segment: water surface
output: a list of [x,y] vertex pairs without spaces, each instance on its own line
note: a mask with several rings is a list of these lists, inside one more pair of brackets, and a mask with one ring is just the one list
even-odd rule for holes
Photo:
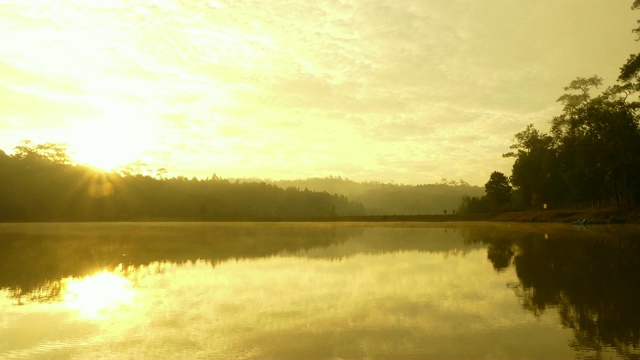
[[161,359],[328,359],[609,358],[638,358],[640,333],[640,229],[628,226],[579,228],[568,225],[439,224],[345,224],[123,223],[86,224],[0,224],[0,359]]

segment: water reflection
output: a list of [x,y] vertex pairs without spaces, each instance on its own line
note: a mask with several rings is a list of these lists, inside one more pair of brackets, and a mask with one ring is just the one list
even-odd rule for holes
[[98,319],[106,316],[110,313],[118,310],[125,306],[130,305],[133,301],[135,293],[131,281],[122,275],[120,266],[112,272],[104,270],[96,274],[80,278],[66,278],[62,280],[62,300],[65,307],[69,309],[78,311],[80,319]]
[[640,313],[637,308],[640,301],[640,235],[638,227],[596,227],[583,231],[560,232],[552,235],[535,232],[506,232],[500,228],[493,228],[484,232],[462,231],[463,235],[468,241],[487,245],[487,256],[497,271],[502,271],[511,266],[515,268],[519,281],[511,286],[524,308],[538,317],[549,309],[556,310],[562,325],[573,330],[574,336],[571,346],[581,353],[593,352],[597,358],[608,348],[615,348],[618,354],[626,358],[640,358]]
[[350,237],[362,233],[362,228],[323,226],[310,226],[271,224],[240,225],[236,224],[133,223],[103,224],[80,223],[76,224],[0,224],[0,287],[12,289],[14,297],[29,299],[57,298],[60,294],[54,289],[61,278],[86,276],[107,269],[113,269],[120,264],[127,268],[151,263],[157,261],[168,261],[180,263],[200,259],[210,260],[213,264],[227,260],[268,256],[280,253],[294,253],[306,249],[327,247],[345,241]]
[[456,228],[409,225],[394,226],[270,224],[79,224],[67,227],[53,224],[37,226],[0,226],[0,244],[11,252],[1,253],[3,270],[0,274],[0,358],[242,358],[294,358],[298,359],[357,358],[506,358],[637,357],[640,319],[633,309],[638,302],[640,247],[632,230],[618,232],[552,227],[510,227],[495,225],[460,225]]

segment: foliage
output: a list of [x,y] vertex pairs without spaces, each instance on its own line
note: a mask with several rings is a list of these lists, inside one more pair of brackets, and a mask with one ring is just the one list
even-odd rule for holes
[[462,214],[481,213],[494,213],[510,209],[509,205],[512,200],[512,188],[506,175],[497,171],[493,171],[484,187],[485,191],[485,195],[481,196],[470,196],[466,195],[462,196],[462,201],[457,211]]
[[289,187],[285,189],[262,182],[247,183],[233,182],[216,177],[202,180],[179,177],[165,179],[160,169],[158,178],[135,173],[105,173],[86,167],[70,164],[63,146],[49,143],[40,145],[25,142],[15,149],[15,154],[7,156],[3,151],[0,155],[0,220],[11,221],[92,220],[186,219],[308,217],[322,217],[340,215],[364,215],[364,207],[360,203],[351,201],[344,196]]
[[34,163],[47,163],[61,165],[68,164],[71,162],[69,157],[66,152],[66,145],[54,143],[34,144],[28,140],[23,140],[15,149],[14,157],[18,159],[28,161]]
[[134,162],[121,169],[120,173],[105,173],[86,167],[71,164],[63,145],[50,143],[37,145],[25,140],[15,150],[12,156],[0,153],[0,198],[4,205],[0,210],[0,220],[98,220],[251,218],[351,215],[371,215],[441,214],[445,210],[454,213],[463,195],[480,195],[484,192],[482,188],[470,185],[462,180],[415,186],[365,182],[361,183],[338,177],[314,178],[305,180],[269,182],[256,179],[231,181],[214,176],[204,180],[182,177],[166,178],[166,169],[154,170],[142,162]]
[[[513,203],[517,208],[538,208],[543,204],[554,206],[573,203],[592,202],[601,203],[608,202],[624,205],[636,204],[640,199],[640,120],[638,112],[640,103],[631,96],[640,92],[640,54],[632,54],[621,68],[618,83],[606,89],[596,96],[592,94],[604,81],[597,75],[587,78],[578,77],[563,89],[567,92],[557,99],[563,106],[563,112],[550,120],[551,128],[550,134],[542,133],[530,124],[525,130],[515,135],[512,151],[502,156],[515,158],[510,179],[514,188]],[[635,0],[631,9],[640,9],[640,0]],[[640,35],[640,26],[632,31]]]
[[512,188],[507,177],[502,172],[494,171],[490,176],[489,181],[485,185],[485,190],[487,199],[491,202],[493,208],[498,210],[501,209],[510,201],[511,197]]
[[478,197],[476,196],[472,197],[467,195],[463,195],[461,204],[458,209],[458,212],[462,214],[481,213],[488,213],[492,212],[491,205],[487,197],[486,196]]
[[375,182],[357,182],[339,177],[328,177],[324,178],[314,178],[303,180],[290,180],[273,182],[280,186],[293,186],[318,191],[323,191],[340,194],[363,204],[369,215],[396,215],[441,214],[445,211],[452,213],[459,208],[462,196],[481,196],[485,193],[481,187],[473,186],[462,180],[458,181],[443,179],[438,184],[403,185]]
[[503,155],[516,158],[512,170],[511,181],[515,189],[518,206],[523,208],[538,207],[542,204],[556,204],[589,201],[611,201],[624,204],[637,203],[640,192],[640,128],[636,105],[627,101],[630,87],[611,87],[598,96],[591,97],[590,91],[601,83],[601,79],[596,76],[587,79],[579,78],[564,89],[571,91],[557,99],[564,104],[563,113],[551,119],[551,134],[542,133],[530,125],[523,131],[515,135],[515,143],[510,147],[516,151]]
[[515,189],[513,196],[513,203],[518,208],[537,207],[543,203],[552,201],[563,192],[563,188],[558,186],[557,182],[558,176],[558,165],[555,148],[553,147],[554,139],[550,136],[539,131],[530,123],[525,130],[515,135],[516,142],[510,148],[517,151],[502,155],[506,157],[512,157],[516,158],[512,168],[511,183]]

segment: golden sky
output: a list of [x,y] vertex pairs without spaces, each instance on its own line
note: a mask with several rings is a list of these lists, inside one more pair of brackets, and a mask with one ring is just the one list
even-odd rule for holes
[[638,47],[631,32],[639,13],[631,11],[632,0],[358,0],[344,1],[270,0],[266,1],[148,0],[0,0],[0,148],[8,152],[22,140],[66,142],[76,160],[106,168],[137,160],[170,170],[168,175],[242,177],[285,179],[335,175],[353,179],[414,184],[461,178],[473,184],[483,185],[493,169],[509,173],[512,160],[502,158],[515,134],[531,122],[546,130],[548,120],[560,110],[555,101],[562,93],[562,87],[578,76],[600,75],[610,84],[617,76],[618,69]]

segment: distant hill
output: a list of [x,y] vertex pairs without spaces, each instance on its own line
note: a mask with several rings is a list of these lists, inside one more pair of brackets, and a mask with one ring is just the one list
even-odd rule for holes
[[442,214],[446,210],[448,214],[458,209],[463,195],[482,197],[485,193],[484,188],[470,185],[463,181],[448,181],[444,179],[439,184],[410,185],[394,184],[375,182],[359,182],[339,177],[325,177],[323,178],[313,178],[298,180],[287,180],[271,181],[271,183],[283,188],[292,187],[334,194],[343,195],[354,201],[359,202],[364,205],[366,213],[370,215],[406,215],[429,214]]

